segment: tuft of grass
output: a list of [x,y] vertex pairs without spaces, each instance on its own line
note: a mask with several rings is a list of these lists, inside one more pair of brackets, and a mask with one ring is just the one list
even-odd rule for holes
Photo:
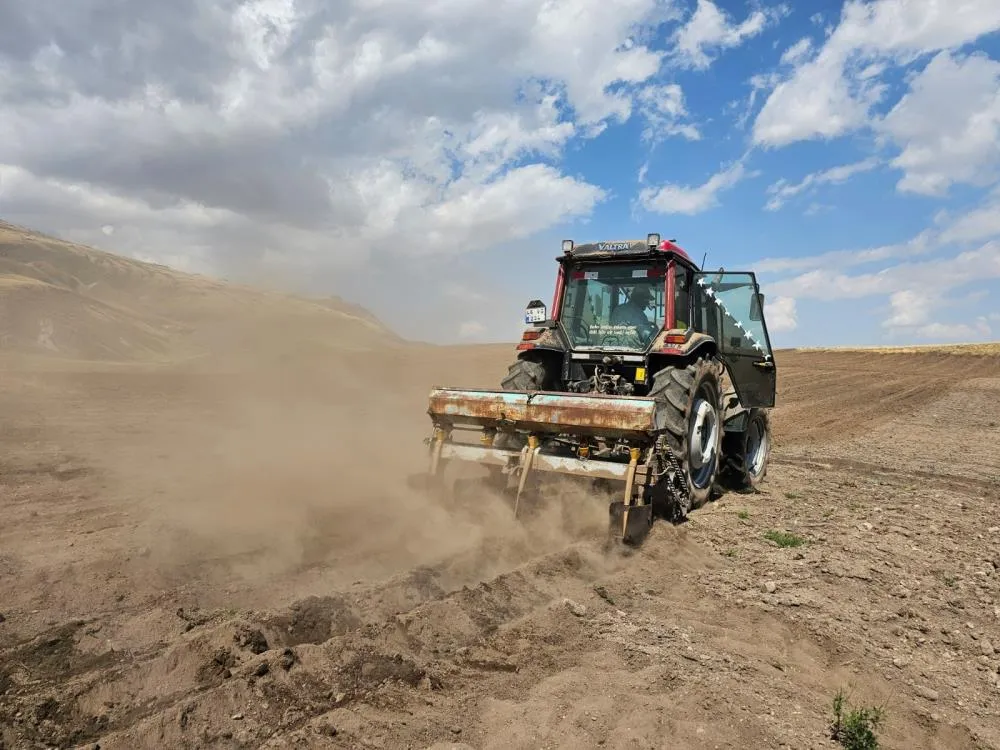
[[785,492],[784,495],[785,498],[791,500],[799,499],[800,495],[796,493],[792,492]]
[[831,738],[847,750],[879,750],[880,746],[877,734],[884,720],[884,708],[875,706],[856,708],[848,708],[843,688],[837,692],[833,700],[833,720],[831,726]]
[[750,515],[747,510],[743,509],[743,510],[738,511],[737,516],[740,520],[745,520],[749,519]]
[[737,550],[732,548],[726,549],[723,553],[724,556],[731,558],[735,558],[737,555]]
[[789,532],[784,532],[771,529],[767,531],[763,534],[764,538],[774,542],[781,548],[789,548],[802,546],[805,542],[805,539]]

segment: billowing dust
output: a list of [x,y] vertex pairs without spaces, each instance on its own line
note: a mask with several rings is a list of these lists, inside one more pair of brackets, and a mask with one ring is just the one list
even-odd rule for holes
[[[677,527],[658,521],[644,547],[629,554],[606,546],[608,499],[569,479],[553,483],[513,519],[506,501],[480,489],[460,502],[413,491],[405,479],[426,467],[427,393],[434,384],[495,388],[513,353],[510,347],[463,348],[394,346],[353,351],[275,344],[246,329],[238,337],[255,345],[167,364],[119,364],[12,358],[3,362],[0,560],[0,747],[203,748],[424,748],[829,747],[828,706],[838,687],[853,685],[857,700],[892,700],[886,748],[1000,748],[1000,660],[995,508],[998,496],[996,357],[781,353],[775,453],[763,494],[726,494]],[[967,465],[928,461],[936,445],[950,445],[941,430],[978,445]],[[769,539],[776,529],[797,536],[802,546],[783,548]]]

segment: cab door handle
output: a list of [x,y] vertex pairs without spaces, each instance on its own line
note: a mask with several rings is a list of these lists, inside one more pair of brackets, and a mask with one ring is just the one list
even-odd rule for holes
[[761,360],[753,363],[753,367],[754,366],[760,369],[769,370],[774,370],[775,366],[773,362],[768,360]]

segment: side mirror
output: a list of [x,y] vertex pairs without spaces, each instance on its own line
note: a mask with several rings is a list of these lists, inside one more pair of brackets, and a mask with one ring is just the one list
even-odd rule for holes
[[759,292],[752,297],[750,312],[750,319],[754,321],[761,321],[763,318],[763,314],[762,310],[764,303],[764,294]]
[[527,305],[525,313],[525,324],[538,324],[547,321],[547,309],[545,304],[539,300],[532,300]]

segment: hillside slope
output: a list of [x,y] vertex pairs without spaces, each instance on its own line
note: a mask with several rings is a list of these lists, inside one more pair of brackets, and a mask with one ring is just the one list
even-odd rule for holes
[[402,341],[363,309],[332,299],[312,300],[230,284],[70,243],[0,221],[0,351],[53,355],[79,359],[125,361],[153,361],[203,354],[279,355],[304,349],[351,350],[399,346]]

